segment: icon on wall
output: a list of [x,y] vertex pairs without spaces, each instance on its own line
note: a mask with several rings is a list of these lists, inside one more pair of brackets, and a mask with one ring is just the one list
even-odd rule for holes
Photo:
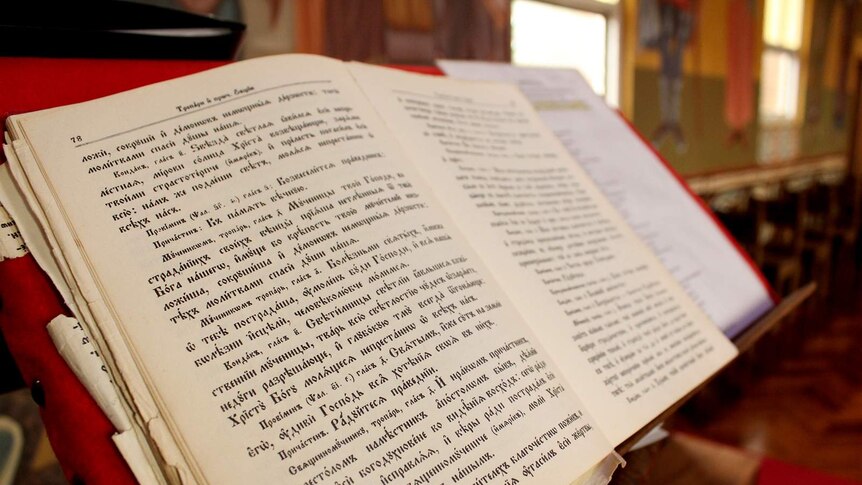
[[686,139],[681,124],[681,113],[683,82],[683,61],[684,53],[692,37],[694,26],[696,9],[695,0],[646,0],[640,3],[639,22],[639,41],[641,46],[658,50],[660,57],[660,65],[658,85],[660,122],[651,137],[653,143],[657,148],[668,139],[673,142],[677,152],[684,152],[687,147]]

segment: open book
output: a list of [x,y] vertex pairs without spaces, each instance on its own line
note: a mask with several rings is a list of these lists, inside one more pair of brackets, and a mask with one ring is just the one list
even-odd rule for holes
[[516,84],[530,101],[548,127],[552,130],[639,236],[657,255],[675,278],[728,338],[735,338],[773,307],[777,299],[757,267],[678,177],[638,134],[594,92],[584,77],[574,69],[522,67],[498,63],[447,60],[438,62],[448,76],[464,79],[501,81]]
[[[157,481],[197,483],[403,483],[571,482],[609,454],[621,442],[731,359],[736,351],[617,213],[514,87],[432,78],[296,54],[252,60],[82,104],[9,118],[7,156],[16,185],[47,242],[56,285],[104,359],[130,434],[142,450],[138,457]],[[15,219],[24,218],[22,205],[2,200]]]

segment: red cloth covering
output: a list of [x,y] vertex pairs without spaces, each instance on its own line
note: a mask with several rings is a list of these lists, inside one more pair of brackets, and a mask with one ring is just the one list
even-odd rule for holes
[[[47,323],[61,313],[68,313],[49,279],[41,270],[31,255],[23,257],[0,262],[0,329],[25,380],[31,384],[38,380],[44,390],[45,402],[41,412],[45,427],[55,453],[68,479],[77,478],[88,484],[132,484],[137,482],[111,440],[114,428],[57,352],[46,330]],[[84,101],[215,67],[225,63],[210,61],[167,61],[0,58],[0,124],[10,115]]]
[[860,485],[860,482],[840,478],[824,474],[820,472],[787,463],[767,457],[762,460],[759,472],[757,485]]
[[43,274],[32,257],[28,256],[0,262],[0,291],[4,304],[0,317],[0,328],[9,344],[10,351],[26,382],[32,383],[38,380],[44,391],[45,401],[41,414],[48,437],[67,478],[77,477],[89,484],[133,484],[136,480],[110,439],[115,429],[56,351],[45,327],[50,320],[65,310],[49,279]]
[[133,60],[87,59],[7,58],[0,57],[0,123],[5,124],[5,120],[9,115],[86,101],[157,82],[190,74],[226,64],[222,61]]
[[405,71],[428,75],[441,76],[445,75],[439,68],[435,66],[413,65],[401,65],[393,64],[386,66]]

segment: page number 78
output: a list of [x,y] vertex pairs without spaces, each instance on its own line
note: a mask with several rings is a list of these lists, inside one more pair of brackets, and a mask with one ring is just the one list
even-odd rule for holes
[[73,143],[79,143],[83,141],[82,137],[80,136],[81,135],[71,136],[70,141]]

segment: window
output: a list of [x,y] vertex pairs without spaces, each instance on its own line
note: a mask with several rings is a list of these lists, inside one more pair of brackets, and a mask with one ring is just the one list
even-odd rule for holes
[[764,43],[762,58],[759,113],[761,121],[768,124],[793,122],[797,117],[799,93],[800,61],[800,51],[802,36],[803,0],[766,0],[765,4],[763,37]]
[[513,0],[511,20],[512,28],[512,61],[514,65],[576,68],[581,72],[596,92],[604,96],[609,103],[615,106],[618,102],[619,54],[619,27],[617,19],[617,0],[564,0],[552,3],[535,0]]

